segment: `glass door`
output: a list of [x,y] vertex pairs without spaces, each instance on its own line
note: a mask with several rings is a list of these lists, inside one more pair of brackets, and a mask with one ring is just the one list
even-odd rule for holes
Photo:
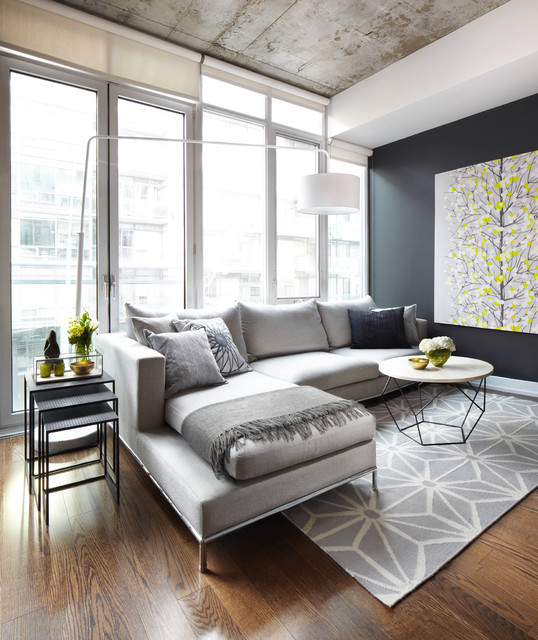
[[[75,316],[76,275],[82,192],[82,180],[87,139],[97,133],[97,91],[12,71],[10,75],[11,183],[11,292],[12,413],[24,408],[24,374],[32,370],[33,356],[42,356],[48,332],[54,329],[62,351],[68,351],[67,328],[69,318]],[[96,291],[97,231],[95,190],[89,189],[85,207],[84,244],[83,301],[91,316],[96,318]],[[95,183],[95,171],[90,171],[89,184]],[[96,166],[94,154],[89,167]]]
[[179,309],[184,305],[185,291],[185,172],[187,145],[173,140],[184,139],[186,135],[186,114],[163,106],[117,96],[117,133],[120,137],[151,138],[143,140],[122,139],[111,142],[110,268],[107,283],[107,274],[102,278],[111,301],[111,330],[123,330],[125,326],[124,302],[155,307]]

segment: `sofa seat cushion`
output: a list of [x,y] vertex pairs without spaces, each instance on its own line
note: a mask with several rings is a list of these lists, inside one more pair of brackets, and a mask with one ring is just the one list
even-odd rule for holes
[[301,464],[373,439],[376,426],[375,417],[361,405],[357,405],[361,408],[361,416],[347,420],[343,426],[335,426],[322,433],[314,429],[311,437],[306,440],[297,435],[290,439],[275,440],[268,442],[254,442],[248,439],[241,442],[231,450],[229,460],[225,460],[224,467],[229,476],[238,480],[246,480],[258,477]]
[[[375,431],[375,417],[360,405],[361,416],[347,421],[345,425],[329,429],[322,435],[315,429],[311,438],[304,440],[298,435],[289,440],[279,440],[272,442],[257,443],[246,440],[239,446],[232,449],[230,458],[225,464],[225,470],[233,479],[244,480],[258,477],[330,454],[373,438]],[[192,412],[207,405],[279,389],[294,387],[293,384],[254,371],[228,378],[228,384],[208,389],[197,389],[176,395],[165,402],[165,418],[167,423],[180,433],[184,419]],[[253,420],[256,413],[253,397]]]
[[[377,368],[380,363],[387,359],[391,358],[416,355],[422,353],[417,347],[407,348],[372,349],[352,349],[348,347],[343,347],[330,352],[332,354],[352,360],[356,360],[361,362],[365,359],[374,363]],[[380,375],[378,370],[376,376],[371,376],[372,378]]]
[[315,300],[293,304],[274,305],[260,304],[247,304],[239,301],[243,334],[250,362],[263,358],[306,352],[330,350],[327,335],[321,321]]
[[256,361],[251,365],[255,371],[299,385],[308,385],[324,390],[349,384],[377,377],[379,375],[377,362],[372,360],[366,356],[353,359],[344,358],[331,352],[307,352]]
[[165,419],[168,424],[181,434],[182,422],[188,414],[207,405],[265,392],[294,386],[293,384],[251,371],[227,378],[228,384],[205,388],[199,388],[179,393],[165,401]]

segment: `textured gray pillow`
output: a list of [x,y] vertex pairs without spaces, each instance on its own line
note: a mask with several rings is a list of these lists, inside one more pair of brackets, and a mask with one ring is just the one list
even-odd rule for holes
[[367,310],[375,308],[374,300],[368,295],[361,298],[343,301],[329,302],[318,302],[317,304],[321,319],[328,338],[330,348],[334,349],[349,346],[351,343],[351,327],[348,309],[355,310]]
[[315,301],[309,301],[294,304],[274,305],[239,303],[243,333],[250,361],[260,358],[313,351],[329,351],[329,345],[327,339]]
[[178,320],[177,318],[171,321],[177,331],[204,329],[207,335],[212,352],[220,371],[223,376],[228,376],[253,370],[243,357],[234,343],[226,324],[222,318],[217,318],[194,320]]
[[173,320],[177,320],[177,316],[174,314],[167,314],[169,315],[158,317],[132,317],[131,319],[134,336],[139,343],[149,346],[149,344],[143,331],[148,330],[152,333],[156,334],[167,333],[175,331],[175,328],[172,323]]
[[154,334],[145,329],[145,335],[150,347],[164,355],[166,360],[165,365],[165,399],[184,390],[218,384],[226,383],[220,372],[213,356],[205,330],[200,329],[195,331]]
[[[417,304],[405,306],[404,309],[403,317],[405,332],[408,343],[412,346],[419,344],[419,339],[416,318],[416,314]],[[373,309],[376,311],[383,311],[396,309],[396,307],[388,308],[383,309],[379,308]]]

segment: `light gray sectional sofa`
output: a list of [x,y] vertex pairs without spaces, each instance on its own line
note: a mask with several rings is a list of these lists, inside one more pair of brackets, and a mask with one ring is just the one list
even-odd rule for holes
[[[390,348],[349,348],[353,337],[348,309],[360,312],[375,309],[374,301],[368,296],[360,299],[333,303],[311,301],[285,305],[257,305],[238,302],[228,307],[169,311],[150,309],[127,304],[127,332],[100,335],[95,339],[106,370],[115,378],[119,404],[121,438],[191,530],[200,544],[200,571],[206,569],[206,544],[226,533],[368,473],[372,473],[375,487],[375,419],[361,404],[346,402],[378,396],[387,380],[378,371],[378,363],[389,357],[420,353],[416,345],[426,334],[426,321],[415,318],[415,306],[404,308],[405,339],[413,345]],[[352,412],[331,429],[312,429],[311,437],[305,438],[299,433],[286,438],[260,442],[241,439],[222,462],[223,473],[217,474],[209,463],[187,441],[197,417],[216,422],[215,415],[226,417],[238,408],[251,414],[249,420],[265,417],[270,403],[274,416],[284,412],[284,399],[302,393],[291,390],[305,386],[304,394],[329,405],[353,404]],[[222,318],[228,342],[221,351],[221,332],[210,333],[221,325]],[[215,357],[209,365],[208,352]]]

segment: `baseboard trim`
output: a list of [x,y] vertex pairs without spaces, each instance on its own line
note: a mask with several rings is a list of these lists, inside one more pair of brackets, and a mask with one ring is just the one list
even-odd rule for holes
[[514,379],[496,376],[487,377],[487,389],[493,391],[500,391],[517,395],[530,396],[528,397],[538,398],[538,382]]
[[14,426],[0,427],[0,438],[14,437],[15,436],[22,435],[24,432],[24,427],[16,425]]

